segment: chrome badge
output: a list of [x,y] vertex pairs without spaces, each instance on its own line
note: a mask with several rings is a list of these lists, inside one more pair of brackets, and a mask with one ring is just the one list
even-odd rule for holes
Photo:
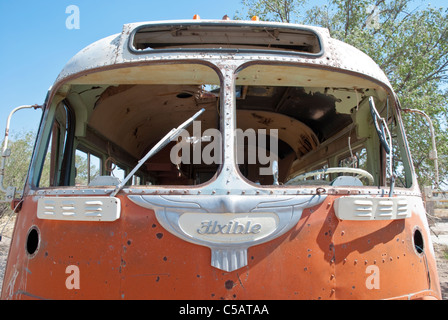
[[154,210],[158,221],[164,228],[176,236],[186,241],[211,248],[211,265],[216,268],[230,272],[243,267],[247,265],[247,250],[251,247],[275,239],[288,231],[298,223],[304,209],[320,204],[327,197],[320,195],[273,196],[275,197],[258,196],[244,197],[246,196],[206,195],[199,196],[155,195],[129,195],[128,197],[135,203],[143,207]]

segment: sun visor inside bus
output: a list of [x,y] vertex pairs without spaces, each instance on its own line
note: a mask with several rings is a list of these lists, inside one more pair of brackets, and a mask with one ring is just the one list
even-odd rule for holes
[[185,50],[192,49],[196,50],[200,49],[207,50],[238,50],[239,52],[250,51],[270,51],[285,52],[289,54],[296,53],[308,55],[319,56],[323,54],[322,42],[318,34],[312,30],[298,27],[282,28],[251,25],[232,24],[224,23],[226,32],[223,32],[223,24],[207,23],[201,24],[181,24],[159,25],[144,25],[136,28],[131,36],[129,44],[129,49],[135,53],[146,53],[153,50]]

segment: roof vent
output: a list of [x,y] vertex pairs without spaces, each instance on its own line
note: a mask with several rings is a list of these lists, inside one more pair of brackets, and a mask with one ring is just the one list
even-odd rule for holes
[[304,27],[263,25],[250,23],[232,23],[232,21],[209,23],[205,22],[162,25],[144,25],[136,28],[131,36],[129,47],[133,53],[147,53],[155,50],[174,51],[207,50],[205,51],[226,50],[243,52],[252,51],[273,51],[311,55],[321,55],[323,51],[319,35],[312,30]]

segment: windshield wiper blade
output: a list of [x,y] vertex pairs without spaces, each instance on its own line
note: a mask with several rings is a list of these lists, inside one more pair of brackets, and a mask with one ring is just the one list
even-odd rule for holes
[[110,196],[113,197],[120,191],[131,178],[135,173],[146,161],[157,153],[161,150],[171,141],[175,140],[179,136],[181,132],[185,129],[198,117],[206,110],[203,108],[195,114],[190,118],[181,124],[178,128],[174,128],[169,132],[149,151],[138,163],[134,168],[118,186],[113,191]]

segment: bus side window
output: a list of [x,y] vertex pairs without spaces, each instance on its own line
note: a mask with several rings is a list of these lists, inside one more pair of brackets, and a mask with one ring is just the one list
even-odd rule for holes
[[65,185],[70,185],[70,174],[72,162],[72,156],[74,132],[73,114],[71,111],[65,104],[61,103],[56,108],[50,137],[40,180],[39,187],[47,187]]
[[367,170],[367,151],[365,147],[352,151],[351,155],[346,155],[346,157],[339,159],[338,167],[360,168],[366,170]]
[[78,186],[87,186],[95,178],[100,175],[101,166],[101,162],[100,158],[96,156],[89,152],[85,152],[78,149],[75,155],[75,168],[76,172],[75,185]]

